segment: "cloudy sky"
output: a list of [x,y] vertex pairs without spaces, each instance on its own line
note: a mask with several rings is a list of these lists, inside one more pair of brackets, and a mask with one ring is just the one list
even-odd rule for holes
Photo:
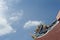
[[31,33],[33,33],[35,29],[35,27],[41,23],[43,23],[43,22],[49,25],[50,23],[51,25],[52,21],[56,19],[57,12],[60,10],[60,0],[0,0],[0,40],[33,40],[30,34]]

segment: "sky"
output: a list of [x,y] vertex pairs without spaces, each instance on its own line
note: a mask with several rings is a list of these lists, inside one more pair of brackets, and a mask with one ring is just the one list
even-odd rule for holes
[[36,27],[38,25],[42,23],[46,23],[44,24],[50,25],[56,18],[56,16],[58,12],[60,9],[60,0],[0,0],[0,40],[33,40],[30,34],[31,32],[33,34]]

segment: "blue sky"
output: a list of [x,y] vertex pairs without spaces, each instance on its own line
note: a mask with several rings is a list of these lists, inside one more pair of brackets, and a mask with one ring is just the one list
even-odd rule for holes
[[[34,30],[36,25],[40,24],[40,21],[41,21],[47,24],[51,24],[53,20],[55,20],[56,18],[57,13],[60,10],[60,0],[0,0],[0,28],[2,28],[0,29],[0,33],[1,35],[0,35],[0,40],[34,40],[32,39],[31,35],[28,34],[31,32],[33,33],[33,31]],[[2,31],[1,29],[3,29]],[[2,24],[2,27],[1,27]],[[25,29],[24,26],[25,26]],[[4,29],[3,28],[4,28]]]

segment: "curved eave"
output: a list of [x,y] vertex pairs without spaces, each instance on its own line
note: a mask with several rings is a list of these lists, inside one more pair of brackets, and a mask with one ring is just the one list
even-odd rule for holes
[[60,40],[60,22],[58,21],[52,28],[52,29],[42,36],[35,39],[38,40]]

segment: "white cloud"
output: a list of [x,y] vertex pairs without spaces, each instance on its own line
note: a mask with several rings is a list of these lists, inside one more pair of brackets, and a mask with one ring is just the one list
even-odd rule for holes
[[9,17],[9,20],[14,22],[20,20],[22,18],[23,14],[23,10],[13,13],[11,17]]
[[9,20],[16,21],[18,20],[18,16],[12,16],[14,17],[10,17]]
[[0,16],[4,15],[8,10],[8,6],[5,4],[7,3],[2,0],[0,0]]
[[17,12],[11,13],[13,14],[9,17],[8,18],[9,24],[12,24],[21,20],[23,16],[23,11],[19,11]]
[[11,33],[16,31],[12,28],[4,17],[0,17],[0,36],[1,36]]
[[[0,36],[6,35],[17,31],[13,29],[6,17],[8,17],[7,13],[8,14],[9,14],[9,10],[12,15],[11,9],[10,11],[9,8],[11,8],[7,6],[6,0],[0,0]],[[16,19],[17,20],[19,18],[17,17],[21,15],[16,13],[17,14],[16,16],[14,12],[14,16],[11,17],[11,20],[15,20]],[[16,11],[15,10],[15,12],[16,12]],[[11,15],[10,15],[10,16],[11,16]]]
[[33,26],[36,26],[42,24],[42,22],[40,21],[29,21],[25,23],[24,28],[29,28]]
[[[15,21],[18,21],[22,16],[23,15],[23,10],[20,10],[20,9],[16,10],[17,9],[17,6],[16,9],[14,7],[12,8],[12,6],[14,6],[14,4],[18,3],[19,1],[21,1],[21,0],[0,0],[0,36],[4,35],[9,34],[13,32],[16,32],[16,30],[14,30],[9,22],[13,22],[13,21],[15,22]],[[9,20],[11,20],[9,21]],[[16,6],[16,5],[15,5]]]

